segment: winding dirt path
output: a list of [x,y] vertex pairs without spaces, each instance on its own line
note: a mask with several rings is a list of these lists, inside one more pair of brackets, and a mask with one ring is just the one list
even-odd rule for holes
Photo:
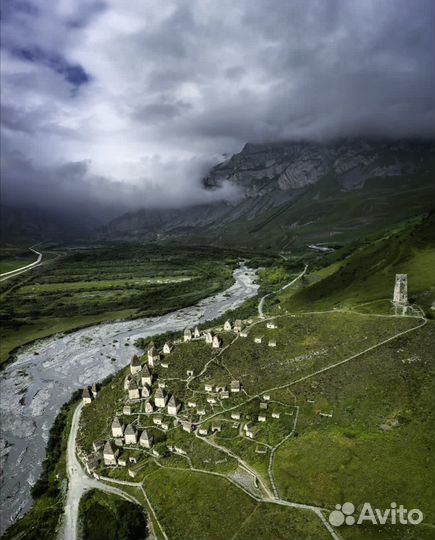
[[303,276],[306,272],[308,268],[308,265],[306,264],[303,271],[291,281],[287,284],[282,287],[277,291],[274,291],[263,296],[260,300],[258,306],[258,314],[260,318],[264,318],[265,317],[263,309],[266,298],[278,292],[286,289],[292,285],[298,280],[303,277]]
[[41,252],[39,252],[32,248],[28,249],[38,256],[37,257],[36,261],[11,271],[0,274],[0,282],[7,280],[25,272],[26,272],[39,265],[41,262],[43,255]]

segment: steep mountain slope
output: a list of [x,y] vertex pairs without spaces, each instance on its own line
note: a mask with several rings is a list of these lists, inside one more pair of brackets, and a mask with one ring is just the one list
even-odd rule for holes
[[[277,187],[283,191],[302,188],[316,183],[330,173],[335,175],[343,189],[355,189],[362,186],[368,178],[397,176],[411,172],[418,167],[417,161],[425,147],[423,143],[402,141],[396,143],[358,139],[350,139],[323,144],[308,142],[262,144],[246,144],[241,153],[235,155],[225,162],[215,167],[204,181],[207,186],[218,186],[224,179],[229,179],[241,186],[247,194],[257,195],[262,191]],[[268,180],[275,180],[272,185]]]
[[119,217],[100,230],[98,238],[142,238],[146,240],[176,240],[180,242],[223,244],[241,247],[279,250],[309,242],[346,242],[358,236],[367,234],[406,218],[428,210],[433,207],[434,144],[421,141],[406,141],[394,142],[358,139],[338,141],[331,143],[296,142],[265,144],[246,144],[242,151],[212,169],[202,183],[207,190],[218,190],[226,181],[236,186],[242,197],[237,200],[174,210],[144,210]]

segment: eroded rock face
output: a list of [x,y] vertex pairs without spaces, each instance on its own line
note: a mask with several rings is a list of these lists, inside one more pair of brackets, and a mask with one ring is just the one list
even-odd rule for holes
[[257,197],[277,189],[284,191],[291,190],[299,190],[316,183],[329,175],[346,189],[360,189],[368,178],[402,175],[405,168],[413,167],[412,143],[370,142],[358,139],[330,143],[294,142],[267,144],[246,144],[242,151],[213,168],[204,180],[204,185],[209,188],[220,187],[224,181],[228,181],[240,187],[246,197]]
[[328,170],[328,165],[325,159],[319,154],[315,155],[307,156],[305,158],[297,160],[289,165],[278,178],[278,187],[283,190],[294,189],[300,189],[309,185],[318,182],[321,178],[325,176]]
[[372,163],[378,159],[377,153],[359,152],[355,149],[347,149],[337,157],[333,164],[333,168],[335,172],[338,176],[342,175],[353,169],[358,168],[365,168]]
[[328,165],[324,152],[319,151],[318,145],[311,143],[277,143],[260,145],[246,144],[242,151],[211,170],[209,176],[203,181],[206,187],[216,187],[222,185],[222,181],[228,181],[237,185],[243,189],[245,196],[250,197],[260,196],[274,189],[286,190],[291,189],[299,189],[316,182],[327,173]]

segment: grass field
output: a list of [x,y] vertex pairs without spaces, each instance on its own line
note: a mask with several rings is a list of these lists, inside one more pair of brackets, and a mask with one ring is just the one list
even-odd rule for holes
[[38,258],[36,256],[32,257],[33,256],[25,257],[23,256],[22,258],[12,259],[2,259],[0,262],[0,274],[9,272],[17,269],[23,266],[30,264]]
[[329,309],[333,307],[346,307],[374,301],[391,299],[396,273],[408,273],[408,294],[411,302],[416,302],[425,309],[429,316],[435,296],[435,259],[434,255],[435,235],[435,215],[433,211],[428,217],[406,224],[362,246],[344,260],[334,263],[330,273],[326,268],[320,271],[324,279],[318,280],[316,274],[313,281],[295,293],[291,291],[280,293],[279,298],[282,308],[292,310],[306,310],[308,305],[313,309]]
[[169,538],[183,540],[188,539],[225,540],[229,538],[245,539],[250,538],[279,539],[298,538],[322,540],[328,537],[318,518],[312,512],[268,504],[257,503],[244,493],[221,478],[188,471],[175,471],[159,470],[145,480],[145,487],[158,516]]
[[[435,517],[434,513],[435,487],[432,480],[435,474],[433,455],[435,448],[433,434],[435,429],[434,408],[434,384],[435,366],[432,351],[433,322],[425,327],[388,344],[356,361],[293,386],[292,390],[301,406],[297,431],[299,435],[286,441],[277,452],[274,464],[274,473],[281,496],[317,505],[333,508],[335,504],[350,501],[358,507],[366,501],[379,508],[388,508],[393,501],[408,508],[420,508],[425,516],[424,525],[418,527],[392,526],[379,535],[367,525],[352,528],[352,538],[364,539],[381,538],[397,539],[410,538],[433,538]],[[319,417],[319,411],[333,412],[332,418]],[[306,402],[310,398],[314,400],[313,404]]]
[[100,322],[160,314],[195,303],[199,300],[227,287],[232,283],[232,272],[237,259],[231,253],[205,248],[196,250],[137,246],[132,244],[71,250],[51,262],[5,282],[0,285],[1,308],[0,313],[1,331],[0,363],[6,361],[12,350],[25,343],[59,332],[69,331],[84,326]]
[[[413,319],[390,318],[380,319],[369,316],[357,316],[351,313],[314,313],[295,316],[284,316],[275,320],[276,329],[268,329],[264,321],[251,327],[248,338],[241,338],[222,355],[222,361],[234,377],[243,381],[244,388],[250,396],[298,378],[348,357],[373,345],[386,338],[416,325]],[[271,339],[276,340],[276,347],[272,348],[267,345]],[[253,340],[262,336],[262,343],[258,344]],[[352,339],[347,338],[351,335]]]
[[[234,340],[234,333],[221,333],[228,348],[220,354],[201,342],[177,343],[173,352],[164,359],[170,368],[157,367],[153,392],[163,380],[168,392],[175,395],[183,405],[178,417],[188,419],[210,430],[206,438],[219,447],[212,447],[202,438],[184,432],[165,411],[159,415],[170,424],[166,433],[153,425],[153,416],[141,415],[136,418],[139,431],[145,428],[154,436],[154,448],[158,456],[134,447],[123,450],[124,457],[135,456],[137,463],[128,467],[136,472],[135,482],[142,481],[170,538],[198,538],[225,538],[225,528],[220,536],[199,518],[186,525],[181,516],[183,507],[175,496],[179,490],[192,515],[192,505],[198,506],[198,516],[210,515],[212,523],[216,517],[203,507],[198,494],[204,491],[207,502],[227,516],[234,538],[243,538],[243,531],[253,527],[257,519],[268,519],[263,503],[245,511],[252,516],[237,530],[238,514],[227,513],[221,502],[215,501],[214,485],[226,479],[212,476],[199,489],[200,477],[195,469],[232,478],[237,469],[237,461],[226,454],[226,449],[250,466],[267,488],[272,489],[268,468],[272,449],[293,433],[276,451],[272,470],[282,499],[332,509],[335,504],[350,500],[359,505],[361,495],[379,494],[369,500],[378,505],[386,504],[386,492],[398,500],[401,490],[406,489],[409,497],[400,501],[407,505],[416,500],[427,516],[427,524],[433,524],[433,515],[425,510],[435,497],[424,477],[428,464],[424,457],[426,449],[434,449],[425,433],[433,432],[433,417],[426,416],[422,425],[417,416],[433,405],[432,391],[434,367],[428,358],[430,327],[416,331],[416,337],[405,334],[369,353],[317,376],[310,375],[363,351],[389,338],[423,324],[420,319],[405,317],[378,317],[372,314],[327,312],[281,316],[275,319],[276,329],[268,329],[263,321],[252,326],[247,337]],[[126,394],[122,387],[127,367],[103,389],[93,404],[83,410],[79,444],[89,453],[93,440],[110,438],[110,423],[117,412],[123,425],[133,422],[142,405],[133,405],[133,416],[121,414]],[[210,406],[206,400],[205,384],[228,386],[233,378],[242,381],[244,391]],[[111,469],[102,466],[97,473],[117,479],[130,480],[126,468]],[[207,363],[206,372],[186,385],[185,370],[189,367],[199,373]],[[253,423],[256,435],[253,441],[247,438],[240,429],[245,422]],[[302,520],[298,538],[311,538],[311,525]],[[275,532],[277,538],[285,538],[289,531],[282,523]],[[383,452],[389,456],[388,481],[382,476],[385,466]],[[411,388],[422,402],[411,408]],[[240,412],[241,420],[235,427],[230,414]],[[260,405],[266,392],[271,396],[266,409]],[[186,455],[173,454],[169,447],[182,448]],[[190,400],[196,401],[196,410],[190,410],[185,404]],[[178,477],[186,475],[182,490],[177,486]],[[277,348],[269,348],[269,338],[277,339]],[[409,436],[414,443],[400,452]],[[197,408],[205,408],[205,418],[196,414]],[[221,432],[210,433],[214,425],[220,425]],[[258,538],[272,538],[265,529]],[[256,420],[261,413],[267,417],[266,423]],[[254,343],[254,337],[264,336],[262,343]],[[384,491],[379,489],[380,478],[386,486]],[[396,530],[391,538],[400,538],[400,531]],[[333,414],[332,418],[321,416],[320,413]],[[367,538],[365,528],[359,539]],[[309,374],[309,380],[297,382]],[[346,474],[351,474],[352,480],[346,481]],[[163,476],[159,488],[155,482]],[[405,391],[410,402],[404,403]],[[403,473],[413,481],[403,480]],[[280,524],[281,514],[275,518]]]

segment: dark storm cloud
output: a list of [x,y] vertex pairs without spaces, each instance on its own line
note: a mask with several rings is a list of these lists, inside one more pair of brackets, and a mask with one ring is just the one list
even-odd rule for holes
[[0,11],[1,19],[3,20],[7,20],[21,13],[34,16],[38,15],[39,11],[37,5],[29,1],[21,0],[3,0]]
[[89,82],[90,78],[84,69],[80,64],[73,64],[68,62],[65,58],[58,54],[42,50],[38,47],[33,48],[15,48],[11,50],[12,54],[25,61],[43,65],[51,69],[64,77],[66,81],[76,87]]
[[[2,203],[9,206],[22,205],[26,207],[39,207],[54,210],[63,208],[67,216],[72,216],[78,207],[85,214],[93,213],[97,218],[114,217],[119,209],[126,211],[130,206],[124,199],[128,201],[133,197],[138,195],[137,190],[131,190],[129,186],[123,183],[111,183],[107,179],[90,175],[88,161],[72,162],[53,167],[45,167],[39,166],[18,152],[4,152],[2,158],[2,164],[6,172],[2,180],[4,191]],[[117,205],[113,204],[117,198]]]
[[57,204],[94,204],[100,208],[176,205],[202,201],[206,196],[199,186],[200,178],[222,153],[238,152],[245,142],[262,142],[283,139],[326,139],[344,136],[433,137],[434,95],[434,0],[347,0],[231,1],[197,0],[101,2],[79,0],[57,4],[48,1],[3,3],[2,62],[3,99],[2,136],[7,155],[4,164],[5,190],[19,203],[31,190],[35,201],[51,199]]

